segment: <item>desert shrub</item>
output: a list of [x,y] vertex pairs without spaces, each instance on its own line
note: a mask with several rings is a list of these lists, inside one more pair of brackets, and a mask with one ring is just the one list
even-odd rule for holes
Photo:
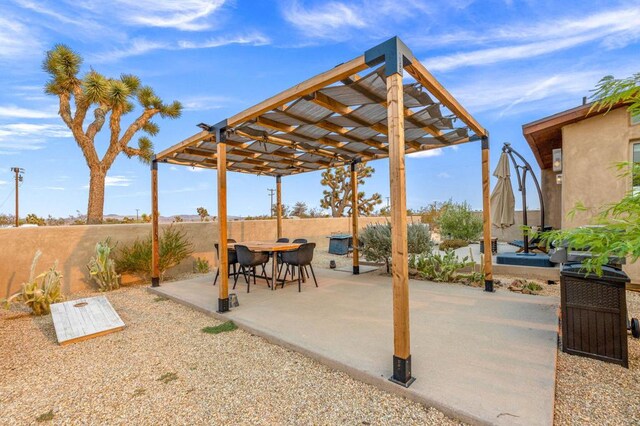
[[430,229],[438,231],[438,221],[446,203],[434,201],[430,204],[421,208],[415,213],[421,217],[421,222],[429,225]]
[[389,223],[385,224],[374,224],[368,225],[359,233],[359,239],[362,244],[362,254],[367,261],[384,262],[388,273],[390,269],[389,267],[391,252],[391,227]]
[[111,258],[111,254],[114,247],[111,244],[110,238],[108,238],[104,241],[96,243],[95,249],[96,253],[95,257],[92,257],[87,265],[90,276],[97,285],[100,291],[108,291],[116,289],[120,287],[119,279],[120,277],[116,272],[115,265],[115,261]]
[[448,201],[443,208],[438,219],[438,224],[441,234],[449,239],[461,239],[467,241],[471,241],[477,239],[482,232],[483,228],[482,219],[472,211],[471,207],[467,202],[457,203],[452,201]]
[[61,281],[63,276],[61,272],[57,271],[57,260],[50,269],[36,276],[35,273],[38,261],[42,253],[39,249],[36,253],[32,262],[29,279],[26,283],[23,283],[20,291],[4,302],[8,305],[14,300],[22,302],[30,308],[35,316],[46,315],[50,313],[50,305],[64,300],[61,290]]
[[210,270],[210,264],[208,260],[203,258],[198,257],[194,262],[194,272],[204,274],[209,272]]
[[460,248],[465,247],[469,245],[468,241],[460,239],[449,239],[442,241],[439,245],[439,249],[443,251],[450,250],[454,250]]
[[[388,273],[390,269],[391,253],[391,225],[387,223],[385,224],[375,224],[369,225],[360,233],[359,238],[363,246],[362,253],[366,260],[380,262],[384,262]],[[425,253],[430,251],[433,247],[430,231],[427,225],[420,223],[407,224],[407,241],[409,253]]]
[[433,281],[442,282],[452,282],[456,281],[456,272],[465,267],[470,265],[467,256],[459,260],[454,251],[448,249],[445,254],[435,253],[430,253],[414,255],[410,256],[409,263],[410,267],[416,269],[425,278]]
[[431,251],[434,246],[431,237],[430,227],[428,225],[421,223],[411,223],[407,225],[407,233],[408,253],[426,253]]
[[[150,235],[144,239],[136,239],[130,246],[126,246],[121,249],[116,259],[116,269],[120,272],[132,273],[144,279],[150,279],[152,271],[152,239]],[[162,281],[165,271],[174,266],[175,266],[188,257],[193,253],[193,245],[188,239],[185,233],[169,225],[159,237],[159,262],[160,278]]]

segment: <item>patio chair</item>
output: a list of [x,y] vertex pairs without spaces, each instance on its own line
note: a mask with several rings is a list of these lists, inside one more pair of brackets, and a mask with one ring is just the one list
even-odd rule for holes
[[[227,266],[228,270],[227,272],[229,277],[233,276],[234,278],[237,277],[238,272],[236,266],[238,262],[237,257],[235,250],[228,249],[228,264]],[[218,268],[214,279],[213,285],[215,286],[219,276],[219,272],[220,268]],[[219,260],[219,247],[218,242],[214,244],[218,258]],[[236,240],[232,239],[227,239],[227,243],[236,243]],[[233,274],[231,274],[231,268],[233,268]]]
[[306,243],[301,245],[298,249],[289,251],[282,252],[283,263],[287,264],[282,284],[283,288],[290,266],[292,271],[292,278],[295,270],[296,266],[298,270],[298,285],[299,293],[301,290],[301,279],[304,270],[305,272],[307,266],[310,268],[316,287],[318,287],[317,280],[311,263],[313,259],[313,255],[316,244],[314,243]]
[[[297,238],[299,239],[294,239],[293,242],[295,244],[304,244],[308,242],[308,240],[303,238]],[[279,264],[278,272],[278,276],[280,275],[283,265],[281,254],[280,254],[278,258]],[[295,278],[295,269],[292,273],[292,278]],[[307,273],[307,279],[309,276],[308,271]]]
[[288,243],[290,242],[289,238],[278,238],[276,242],[279,243]]
[[[268,287],[271,287],[269,279],[266,273],[265,266],[269,259],[269,254],[266,252],[257,252],[251,251],[248,247],[241,245],[236,245],[235,248],[240,269],[247,283],[247,293],[250,293],[250,279],[252,274],[254,285],[256,284],[256,266],[262,266],[262,274],[258,276],[266,280]],[[233,288],[235,290],[239,274],[235,278]]]

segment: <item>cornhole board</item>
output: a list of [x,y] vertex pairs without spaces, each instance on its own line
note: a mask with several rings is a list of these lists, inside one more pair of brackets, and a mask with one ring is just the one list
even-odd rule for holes
[[122,330],[126,326],[105,296],[97,296],[95,297],[85,298],[54,304],[51,305],[51,313],[59,345],[64,345],[81,341]]

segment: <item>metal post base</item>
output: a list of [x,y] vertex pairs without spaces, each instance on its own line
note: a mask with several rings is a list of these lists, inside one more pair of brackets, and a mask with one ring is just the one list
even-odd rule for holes
[[353,273],[354,275],[358,275],[360,273],[359,266],[353,266]]
[[485,280],[485,292],[494,292],[493,280]]
[[160,285],[160,281],[159,277],[151,277],[152,287],[159,287]]
[[222,299],[219,298],[218,301],[218,308],[217,312],[220,313],[224,313],[229,311],[229,297]]
[[400,358],[394,355],[393,358],[393,376],[388,379],[394,383],[402,386],[407,388],[417,379],[411,376],[411,355],[406,359]]

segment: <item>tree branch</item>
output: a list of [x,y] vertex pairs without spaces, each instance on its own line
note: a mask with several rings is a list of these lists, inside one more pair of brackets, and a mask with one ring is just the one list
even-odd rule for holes
[[110,140],[110,144],[102,160],[103,165],[109,168],[117,156],[119,152],[124,151],[126,147],[133,151],[140,151],[133,148],[129,148],[128,144],[137,131],[138,131],[155,115],[159,112],[159,109],[151,108],[149,109],[145,109],[139,117],[129,126],[120,139],[118,139],[120,134],[120,118],[122,114],[122,110],[113,110],[111,115],[110,124],[111,135]]

